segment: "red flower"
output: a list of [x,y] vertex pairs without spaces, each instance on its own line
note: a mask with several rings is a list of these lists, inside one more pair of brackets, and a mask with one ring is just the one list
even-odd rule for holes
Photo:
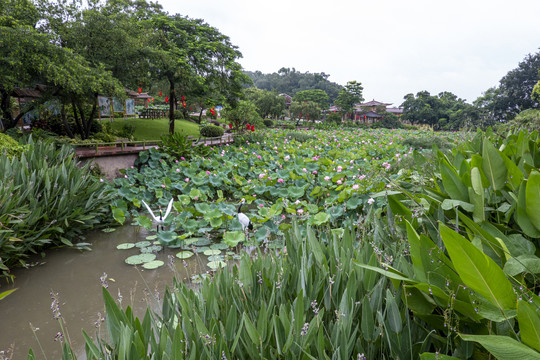
[[232,128],[232,123],[229,123],[229,128]]
[[169,98],[167,97],[165,97],[165,102],[168,103]]
[[255,126],[253,125],[251,125],[251,131],[254,132],[255,130]]
[[[183,105],[184,109],[186,107],[186,103],[184,100]],[[191,108],[190,109],[191,111]]]
[[152,103],[154,100],[154,98],[151,98]]
[[249,130],[251,126],[250,124],[247,124],[247,129]]
[[162,96],[162,91],[160,91],[159,94],[159,96]]

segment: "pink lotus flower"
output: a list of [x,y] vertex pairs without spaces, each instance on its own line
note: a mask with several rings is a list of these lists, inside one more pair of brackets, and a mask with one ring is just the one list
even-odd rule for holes
[[259,179],[263,179],[265,176],[266,175],[262,173],[260,174],[259,175]]
[[358,190],[359,189],[359,185],[358,184],[354,184],[352,188],[354,190]]
[[184,180],[187,184],[190,180],[189,178],[185,178]]
[[164,184],[162,184],[161,187],[164,188],[167,186]]
[[304,213],[304,210],[302,209],[298,209],[297,212],[300,216],[301,215]]
[[279,183],[283,183],[284,181],[284,180],[280,178],[276,181]]
[[371,205],[372,204],[376,201],[372,198],[371,198],[366,202]]
[[318,173],[315,169],[312,173],[312,174],[316,175]]
[[329,176],[325,176],[324,179],[325,181],[329,181],[330,179],[330,177]]
[[341,180],[337,180],[337,184],[341,185],[342,183],[342,181]]

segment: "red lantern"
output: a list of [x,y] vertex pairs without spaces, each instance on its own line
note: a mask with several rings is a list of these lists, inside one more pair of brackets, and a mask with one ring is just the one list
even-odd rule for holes
[[182,96],[182,100],[185,101],[185,96]]
[[154,98],[151,98],[152,103],[154,100]]
[[165,102],[168,103],[169,98],[167,97],[165,97]]
[[159,94],[159,96],[162,96],[162,91],[160,91]]
[[232,129],[232,123],[230,123],[228,124],[230,129]]
[[251,125],[251,131],[254,132],[255,130],[255,126],[253,125]]
[[[184,100],[183,104],[184,109],[187,105],[185,101]],[[191,111],[191,108],[190,109]]]
[[142,89],[140,86],[138,89],[138,93],[141,94],[142,93]]
[[249,125],[251,124],[247,124],[247,129],[249,130],[251,126]]

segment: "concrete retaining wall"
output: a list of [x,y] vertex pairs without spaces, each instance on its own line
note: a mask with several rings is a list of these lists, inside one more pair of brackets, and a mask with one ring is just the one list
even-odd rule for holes
[[125,169],[129,168],[134,165],[135,160],[138,158],[138,154],[125,154],[123,155],[105,156],[101,156],[93,158],[87,158],[81,159],[81,162],[84,163],[90,162],[94,164],[94,166],[98,166],[101,171],[106,179],[111,180],[115,178],[123,176],[119,171],[121,169]]

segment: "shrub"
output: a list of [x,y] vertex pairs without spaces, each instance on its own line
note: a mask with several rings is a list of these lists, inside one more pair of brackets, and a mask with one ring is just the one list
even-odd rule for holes
[[36,143],[30,138],[27,145],[28,149],[17,158],[0,157],[0,184],[4,184],[0,197],[0,223],[3,224],[0,234],[0,269],[4,270],[3,276],[8,276],[9,268],[16,265],[25,264],[25,259],[31,254],[35,254],[47,247],[67,245],[74,246],[72,240],[80,238],[83,233],[97,226],[106,226],[110,224],[107,220],[108,209],[112,196],[101,182],[90,174],[88,165],[79,167],[70,146],[57,147],[53,140],[42,140]]
[[340,123],[342,120],[342,115],[336,112],[331,112],[333,113],[328,114],[326,120],[327,122],[331,122]]
[[202,127],[200,131],[201,136],[208,137],[219,137],[223,135],[224,133],[224,129],[220,127],[213,125],[208,125],[203,127]]
[[270,119],[264,119],[263,122],[266,127],[272,127],[274,126],[274,122]]
[[9,158],[16,157],[20,155],[24,151],[24,147],[11,137],[6,134],[0,133],[0,156],[6,155]]
[[305,142],[311,139],[314,139],[315,137],[314,135],[300,132],[289,132],[288,135],[293,139],[299,142]]
[[178,160],[183,157],[187,160],[191,159],[195,155],[203,156],[207,156],[210,152],[210,148],[202,145],[196,146],[192,145],[192,140],[186,136],[180,133],[176,133],[170,134],[161,137],[162,144],[159,151],[167,154],[173,158]]

